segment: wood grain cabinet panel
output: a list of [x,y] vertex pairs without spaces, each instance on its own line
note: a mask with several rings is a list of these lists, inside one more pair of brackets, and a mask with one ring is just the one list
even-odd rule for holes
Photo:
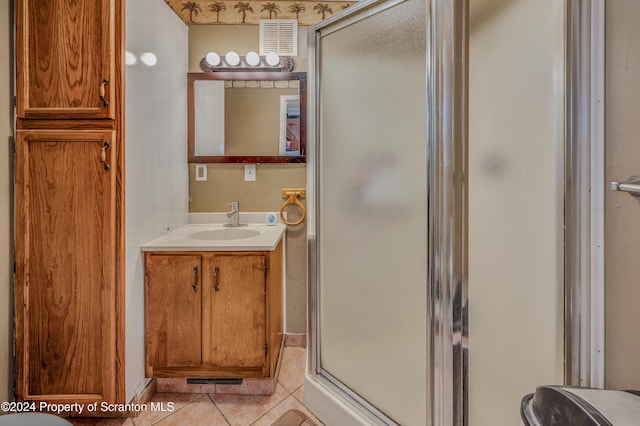
[[174,256],[154,255],[146,257],[145,318],[147,365],[146,369],[147,375],[152,375],[153,368],[196,367],[201,365],[201,296],[202,292],[201,277],[201,256]]
[[117,0],[72,1],[68,0],[16,0],[16,63],[18,71],[16,75],[17,113],[18,118],[57,118],[74,119],[101,118],[116,119],[115,87],[117,52],[116,44],[117,36],[116,26]]
[[16,235],[20,236],[20,243],[16,245],[15,305],[16,333],[16,400],[116,401],[117,346],[116,341],[118,308],[115,270],[116,244],[116,179],[113,169],[106,170],[104,163],[116,163],[115,131],[16,131]]
[[254,367],[262,369],[265,365],[265,345],[267,341],[265,333],[266,317],[265,297],[266,293],[266,260],[264,255],[220,255],[209,259],[213,270],[213,290],[211,297],[209,328],[209,351],[206,358],[207,364],[224,367]]
[[[147,309],[145,315],[145,326],[147,377],[173,377],[244,378],[273,377],[282,340],[282,243],[272,252],[149,252],[145,253],[145,302]],[[199,295],[193,294],[187,284],[197,258],[201,262],[202,274],[199,280]],[[180,347],[181,359],[188,359],[191,363],[166,362],[172,358],[170,350]],[[196,326],[194,321],[202,321]]]

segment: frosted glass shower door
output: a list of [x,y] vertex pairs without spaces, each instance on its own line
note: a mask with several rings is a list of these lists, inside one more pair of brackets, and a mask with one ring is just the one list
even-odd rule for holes
[[[554,0],[511,0],[471,20],[469,39],[469,302],[469,426],[498,426],[519,424],[521,398],[541,384],[562,384],[564,369],[564,155],[565,124],[564,119],[565,3]],[[472,0],[471,5],[483,3],[478,0]]]
[[318,334],[317,371],[385,421],[391,420],[403,425],[424,425],[426,421],[427,383],[427,193],[426,2],[422,0],[375,3],[376,10],[366,9],[321,30],[316,40],[317,140],[316,148],[317,228],[317,320]]

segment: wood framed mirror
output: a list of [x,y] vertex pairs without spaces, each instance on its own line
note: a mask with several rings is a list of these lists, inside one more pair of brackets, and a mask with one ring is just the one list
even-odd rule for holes
[[188,163],[306,163],[306,106],[307,78],[305,72],[206,72],[206,73],[187,73],[188,127]]

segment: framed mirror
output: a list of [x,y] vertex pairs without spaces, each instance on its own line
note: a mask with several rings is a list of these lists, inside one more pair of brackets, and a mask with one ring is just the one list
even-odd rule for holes
[[306,163],[306,72],[208,72],[204,73],[188,73],[188,162],[193,163]]

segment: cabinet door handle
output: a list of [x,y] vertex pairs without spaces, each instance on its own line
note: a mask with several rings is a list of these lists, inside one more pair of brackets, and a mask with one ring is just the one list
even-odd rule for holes
[[102,164],[105,171],[109,171],[110,170],[110,166],[106,161],[106,150],[110,147],[110,143],[107,141],[105,141],[102,148],[101,149],[100,158],[101,156],[101,164]]
[[109,104],[105,97],[105,89],[110,79],[106,78],[101,82],[99,94],[100,98],[103,103],[104,108],[108,108]]
[[194,267],[193,272],[193,282],[192,287],[195,293],[196,292],[197,294],[198,290],[198,281],[197,277],[198,273],[198,268],[196,267]]
[[213,279],[214,281],[214,288],[215,292],[219,292],[220,291],[219,284],[219,266],[216,266],[214,269]]

